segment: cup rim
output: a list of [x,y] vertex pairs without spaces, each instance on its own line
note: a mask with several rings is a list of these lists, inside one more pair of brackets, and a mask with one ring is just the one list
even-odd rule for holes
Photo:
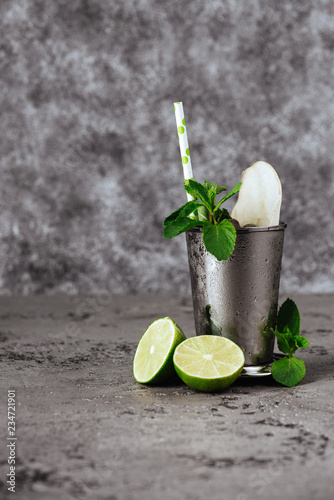
[[[266,226],[246,227],[236,228],[236,232],[239,233],[247,233],[260,232],[279,231],[283,231],[287,227],[287,223],[280,221],[281,222],[277,225],[273,226]],[[185,232],[202,232],[202,227],[198,226],[190,229]]]

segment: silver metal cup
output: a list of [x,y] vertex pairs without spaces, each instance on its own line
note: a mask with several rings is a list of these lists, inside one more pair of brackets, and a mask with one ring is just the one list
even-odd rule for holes
[[205,249],[203,241],[201,228],[195,228],[186,232],[186,236],[191,282],[196,334],[199,335],[210,334],[228,337],[243,349],[245,357],[245,366],[258,365],[270,362],[273,354],[274,338],[270,328],[275,327],[278,302],[279,287],[285,223],[276,226],[268,227],[253,227],[237,229],[237,236],[235,250],[229,259],[225,261],[219,261]]

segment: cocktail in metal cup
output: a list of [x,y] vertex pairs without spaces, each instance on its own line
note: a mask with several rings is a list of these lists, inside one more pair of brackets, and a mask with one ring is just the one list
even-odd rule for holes
[[245,366],[266,364],[272,360],[274,343],[274,336],[269,328],[275,327],[277,312],[282,255],[284,238],[285,222],[277,226],[265,227],[251,227],[237,229],[236,245],[233,253],[227,261],[219,261],[206,250],[203,241],[201,228],[194,228],[186,232],[196,334],[201,335],[213,334],[229,338],[243,349],[245,357]]

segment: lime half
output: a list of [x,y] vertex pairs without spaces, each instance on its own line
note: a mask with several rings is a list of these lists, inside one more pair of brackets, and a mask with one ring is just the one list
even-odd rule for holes
[[175,375],[175,371],[173,363],[173,354],[176,347],[186,339],[186,338],[179,326],[174,321],[167,317],[155,321],[150,325],[141,338],[136,350],[133,362],[133,374],[136,381],[140,383],[144,383],[157,384],[165,382],[170,379]]
[[209,335],[202,335],[204,336],[191,337],[180,344],[175,350],[173,359],[176,372],[183,381],[189,386],[200,391],[213,392],[223,390],[233,383],[239,376],[243,368],[245,360],[242,349],[230,340],[224,337]]

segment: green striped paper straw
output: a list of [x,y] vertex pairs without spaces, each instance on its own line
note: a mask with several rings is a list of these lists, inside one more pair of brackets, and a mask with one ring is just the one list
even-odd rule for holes
[[[184,114],[182,102],[175,102],[174,105],[175,114],[180,147],[181,159],[183,166],[184,179],[192,179],[193,177],[189,148]],[[191,195],[187,193],[187,200],[190,201],[194,199]]]

